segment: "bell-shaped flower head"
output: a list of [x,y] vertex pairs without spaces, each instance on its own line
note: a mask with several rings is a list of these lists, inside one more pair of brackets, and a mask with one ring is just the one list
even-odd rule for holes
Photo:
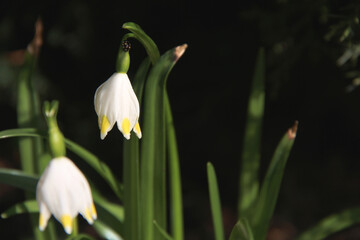
[[133,130],[140,139],[142,137],[141,130],[138,122],[140,111],[139,106],[139,102],[133,89],[127,74],[118,72],[114,74],[96,90],[94,100],[95,110],[98,116],[98,122],[100,130],[100,135],[101,139],[105,138],[107,134],[113,127],[116,121],[118,128],[122,133],[126,139],[130,139],[130,131]]
[[48,221],[52,214],[63,226],[66,233],[69,234],[72,232],[73,220],[79,213],[86,219],[89,224],[92,224],[97,217],[96,209],[95,209],[89,184],[82,172],[81,172],[71,160],[66,157],[59,157],[51,160],[49,164],[43,173],[37,185],[36,196],[40,212],[39,227],[42,232],[45,229]]

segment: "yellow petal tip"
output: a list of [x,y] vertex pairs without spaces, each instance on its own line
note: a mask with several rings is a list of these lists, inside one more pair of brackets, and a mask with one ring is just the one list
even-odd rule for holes
[[128,118],[124,118],[121,125],[121,129],[125,138],[129,140],[130,138],[130,120]]
[[105,115],[103,115],[100,125],[100,130],[101,134],[100,136],[102,140],[105,138],[108,132],[110,127],[110,123],[108,119]]
[[72,219],[70,215],[63,215],[61,218],[61,224],[63,225],[64,229],[67,234],[71,234],[72,230]]
[[139,122],[137,122],[134,128],[134,131],[139,139],[143,138],[142,137],[142,133],[140,127]]

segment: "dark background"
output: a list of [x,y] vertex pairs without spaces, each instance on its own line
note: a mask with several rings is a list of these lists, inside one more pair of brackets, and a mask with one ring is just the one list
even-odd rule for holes
[[[186,239],[212,239],[212,228],[206,178],[206,162],[212,162],[217,171],[227,233],[236,221],[237,182],[249,90],[258,49],[264,46],[266,53],[266,102],[262,144],[262,174],[265,169],[280,138],[295,120],[299,120],[299,131],[285,173],[272,229],[280,228],[290,237],[274,239],[287,239],[311,226],[327,215],[360,204],[359,147],[360,140],[359,115],[360,91],[354,86],[350,92],[353,77],[348,79],[346,74],[359,68],[356,61],[340,66],[336,66],[336,61],[350,44],[358,43],[358,25],[352,21],[358,14],[359,4],[355,1],[274,0],[268,1],[193,1],[189,0],[95,1],[78,0],[70,1],[19,1],[0,2],[0,120],[1,130],[16,127],[16,108],[15,81],[18,68],[14,62],[13,50],[25,49],[33,37],[34,22],[40,15],[44,25],[44,42],[39,58],[35,80],[42,100],[60,99],[59,123],[66,137],[71,139],[90,150],[111,166],[117,176],[121,177],[121,146],[123,138],[115,127],[104,141],[100,140],[93,100],[95,89],[115,71],[115,61],[121,38],[125,32],[121,27],[123,23],[133,21],[140,25],[159,47],[161,53],[180,44],[187,43],[189,47],[168,78],[168,91],[172,106],[181,159],[186,235]],[[19,168],[19,163],[16,140],[2,140],[0,147],[0,162],[3,167]],[[27,235],[26,218],[15,217],[7,220],[0,220],[0,235],[5,234]],[[22,199],[22,192],[0,184],[0,207],[1,211]],[[132,41],[130,77],[134,75],[146,53],[139,43]],[[339,39],[347,26],[351,27],[351,34],[342,43]],[[94,173],[74,157],[74,161],[88,174]],[[341,26],[330,39],[325,37],[334,26]],[[23,226],[22,234],[15,227],[18,223]],[[113,197],[104,186],[104,194]]]

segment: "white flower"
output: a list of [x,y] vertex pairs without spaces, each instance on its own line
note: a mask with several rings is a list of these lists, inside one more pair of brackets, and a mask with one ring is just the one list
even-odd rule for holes
[[89,184],[83,174],[70,159],[63,157],[59,157],[51,160],[41,177],[37,185],[36,196],[40,212],[39,223],[39,227],[42,232],[44,230],[51,215],[52,214],[63,226],[66,233],[68,234],[72,233],[73,219],[80,213],[91,225],[97,217],[96,209],[95,209]]
[[98,116],[98,122],[101,134],[100,133],[101,139],[105,138],[107,134],[113,127],[116,121],[119,130],[121,131],[126,139],[130,139],[130,131],[133,130],[140,139],[142,135],[138,121],[140,112],[138,100],[131,85],[130,81],[126,73],[115,73],[96,90],[94,100],[95,110]]

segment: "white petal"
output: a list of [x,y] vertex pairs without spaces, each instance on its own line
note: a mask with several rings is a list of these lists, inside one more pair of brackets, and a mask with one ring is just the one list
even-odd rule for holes
[[[107,131],[101,133],[101,139],[105,138],[107,132],[111,130],[116,120],[119,131],[120,130],[123,134],[128,140],[130,137],[130,132],[134,127],[138,120],[140,112],[139,103],[131,84],[129,79],[126,73],[114,73],[109,79],[98,88],[95,94],[94,101],[95,106],[95,110],[98,116],[100,126],[103,116],[107,116],[110,126]],[[130,131],[128,132],[123,129],[122,125],[124,119],[128,119],[130,123]]]
[[[51,212],[58,221],[62,223],[66,232],[70,234],[72,230],[72,222],[79,212],[83,214],[87,206],[92,206],[93,202],[90,187],[85,177],[82,173],[71,160],[65,157],[52,159],[41,177],[37,187],[37,198],[39,207],[45,206],[43,211],[45,214]],[[90,224],[94,219],[96,219],[96,214],[95,217],[87,218]]]

